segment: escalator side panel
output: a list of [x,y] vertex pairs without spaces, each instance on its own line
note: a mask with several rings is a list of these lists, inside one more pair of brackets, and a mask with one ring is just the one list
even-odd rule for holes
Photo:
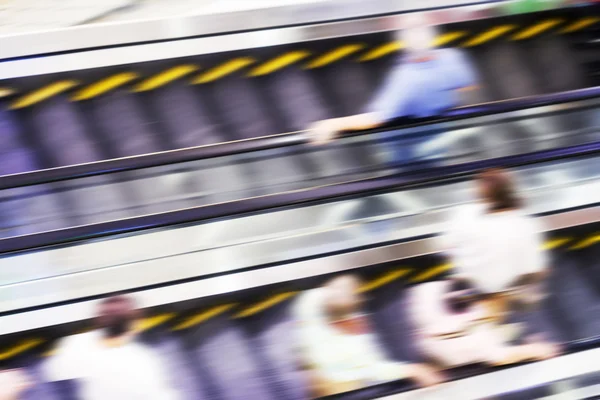
[[[51,193],[52,188],[47,184],[35,187],[17,188],[0,191],[0,237],[8,237],[48,230],[57,229],[64,224],[64,212],[56,196]],[[35,170],[41,167],[37,161],[35,152],[25,146],[22,140],[22,134],[12,114],[2,109],[0,113],[0,164],[0,175],[20,173]]]
[[520,61],[520,54],[513,43],[499,42],[486,48],[484,57],[480,62],[480,67],[485,70],[489,77],[486,77],[486,83],[494,86],[493,92],[498,93],[501,99],[531,96],[541,92],[534,84],[535,80],[529,73],[527,69]]
[[243,332],[230,320],[229,315],[220,315],[206,322],[194,329],[189,338],[190,347],[196,364],[201,364],[210,374],[210,379],[219,399],[226,400],[238,400],[255,399],[276,400],[273,395],[262,380],[258,372],[258,368],[251,353],[255,349],[249,349],[245,342]]
[[600,319],[589,317],[593,315],[600,315],[600,298],[594,295],[587,280],[578,273],[577,266],[579,261],[575,258],[576,254],[571,252],[563,254],[555,251],[553,259],[550,279],[548,284],[550,296],[546,301],[546,305],[558,318],[562,322],[561,327],[564,331],[564,338],[568,340],[578,340],[592,337],[600,334]]
[[31,119],[35,132],[35,140],[40,143],[44,151],[48,154],[47,158],[52,162],[52,167],[63,166],[102,160],[104,158],[97,145],[92,141],[72,104],[66,97],[58,96],[38,105],[31,111]]
[[588,86],[585,80],[585,74],[578,62],[562,38],[555,36],[546,36],[528,44],[528,49],[535,64],[535,69],[544,82],[547,92],[559,92],[578,89]]
[[[98,161],[104,158],[99,149],[97,144],[92,141],[72,104],[65,97],[56,97],[36,107],[31,113],[32,123],[36,139],[47,154],[47,159],[52,161],[52,166],[61,166]],[[73,181],[58,182],[55,187],[65,190],[64,194],[70,203],[75,205],[75,212],[81,223],[93,223],[101,220],[122,218],[129,217],[128,213],[124,212],[125,200],[121,192],[111,186],[112,180],[110,176],[99,176]]]
[[249,318],[243,323],[249,326],[249,331],[256,332],[253,336],[257,349],[257,353],[262,359],[259,363],[261,369],[269,382],[276,387],[278,397],[293,400],[304,400],[310,398],[307,389],[309,385],[307,377],[300,369],[296,361],[297,355],[294,343],[296,323],[291,319],[290,308],[293,304],[293,300],[289,300],[262,314]]
[[167,374],[168,380],[172,388],[176,390],[182,399],[199,400],[208,400],[205,384],[200,377],[195,374],[191,361],[185,353],[186,349],[183,347],[183,343],[174,336],[159,327],[143,333],[141,337],[142,342],[154,350],[159,359],[163,361],[163,366],[162,370]]
[[156,92],[146,95],[143,101],[151,101],[160,113],[160,118],[162,118],[169,131],[169,139],[172,143],[174,149],[212,144],[226,141],[226,138],[219,132],[221,128],[209,118],[207,111],[202,106],[193,92],[194,89],[183,83],[176,83],[167,86]]
[[95,121],[101,129],[112,151],[111,157],[124,157],[161,151],[159,134],[154,130],[149,121],[145,120],[141,111],[136,103],[134,96],[124,90],[116,90],[116,91],[92,100]]

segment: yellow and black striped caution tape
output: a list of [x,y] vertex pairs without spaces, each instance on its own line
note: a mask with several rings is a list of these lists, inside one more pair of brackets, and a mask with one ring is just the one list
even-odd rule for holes
[[550,19],[552,20],[543,21],[519,32],[512,36],[510,40],[522,40],[529,39],[542,33],[562,23],[564,21],[560,19]]
[[256,62],[256,60],[252,58],[248,57],[241,57],[243,58],[238,58],[225,62],[225,63],[213,68],[206,72],[198,76],[192,80],[192,84],[202,84],[211,82],[224,77],[244,68]]
[[308,57],[311,53],[304,50],[294,51],[286,53],[271,60],[251,70],[248,75],[252,77],[266,75],[288,66]]
[[570,24],[563,28],[560,32],[562,34],[566,34],[578,31],[584,29],[593,25],[599,22],[600,18],[596,17],[587,17],[582,19],[581,19]]
[[9,359],[17,355],[32,349],[46,342],[45,340],[38,338],[31,338],[23,340],[19,343],[0,353],[0,361],[4,361]]
[[309,69],[320,68],[347,57],[365,48],[365,44],[347,44],[326,53],[309,62],[305,67]]
[[518,27],[515,25],[511,25],[507,24],[492,28],[480,34],[469,40],[462,45],[465,47],[472,47],[480,45],[492,40],[500,37],[506,34],[511,31],[515,30]]
[[134,92],[143,92],[156,89],[198,70],[197,65],[185,64],[171,68],[144,80],[134,87]]
[[559,238],[551,240],[545,242],[542,246],[543,250],[552,250],[561,247],[566,244],[572,241],[572,238]]
[[570,247],[570,250],[578,250],[586,248],[591,246],[599,242],[600,242],[600,233],[598,233],[584,239],[580,241],[574,245]]
[[219,315],[220,315],[236,306],[235,302],[210,308],[184,320],[184,321],[176,325],[173,329],[175,331],[183,330],[199,324]]
[[413,283],[417,283],[422,282],[437,276],[449,270],[453,267],[451,263],[446,263],[427,270],[411,278],[410,281]]
[[[261,63],[252,57],[237,57],[205,71],[191,79],[191,84],[202,84],[212,82],[256,64],[245,76],[252,77],[264,76],[301,61],[308,60],[304,67],[308,69],[320,68],[354,55],[356,61],[363,62],[372,61],[402,50],[405,45],[400,41],[394,41],[369,47],[362,43],[345,44],[324,53],[314,55],[308,50],[293,50]],[[526,40],[546,32],[554,32],[560,34],[568,34],[588,28],[600,22],[600,17],[592,16],[568,22],[558,17],[541,21],[529,26],[520,26],[513,24],[502,24],[474,34],[465,30],[445,32],[435,39],[435,46],[460,46],[468,48],[481,45],[496,39],[506,39],[516,41]],[[147,77],[132,88],[132,92],[143,92],[153,90],[198,71],[199,67],[193,64],[185,64],[170,68],[153,76]],[[90,85],[79,91],[72,97],[73,101],[90,99],[138,79],[142,79],[141,74],[133,72],[126,72],[112,76]],[[74,80],[62,80],[43,87],[19,98],[11,104],[9,108],[16,109],[27,107],[69,90],[80,84]],[[15,95],[15,89],[0,87],[0,98]]]
[[45,86],[29,93],[15,100],[10,106],[11,109],[18,109],[30,106],[69,90],[78,85],[80,82],[73,80],[63,80]]
[[72,101],[77,101],[88,100],[118,88],[138,78],[138,74],[131,72],[126,72],[122,73],[119,73],[94,83],[76,92],[72,97]]

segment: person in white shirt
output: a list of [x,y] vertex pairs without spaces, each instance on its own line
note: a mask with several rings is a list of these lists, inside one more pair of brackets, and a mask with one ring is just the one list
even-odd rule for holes
[[507,300],[499,303],[507,309],[509,302],[517,299],[517,294],[528,294],[519,298],[520,302],[535,303],[543,297],[541,290],[547,271],[548,260],[544,250],[542,230],[536,219],[527,215],[521,207],[521,202],[517,195],[511,178],[508,173],[501,170],[490,170],[479,175],[476,182],[481,202],[460,207],[455,213],[442,239],[445,250],[450,257],[455,274],[471,281],[477,290]]
[[377,383],[405,378],[413,379],[421,386],[430,386],[441,382],[442,378],[436,371],[425,365],[404,363],[390,360],[379,346],[374,332],[370,329],[367,317],[361,309],[362,300],[359,292],[360,282],[356,277],[349,275],[342,275],[331,280],[322,287],[302,293],[295,304],[293,312],[295,320],[298,325],[298,347],[301,363],[310,373],[313,393],[317,397],[353,390]]
[[0,400],[18,400],[25,391],[30,388],[32,384],[31,381],[25,372],[19,369],[10,369],[8,370],[0,371]]
[[163,370],[161,362],[151,349],[137,341],[134,325],[137,315],[132,298],[123,296],[117,296],[101,301],[97,320],[99,329],[65,338],[59,344],[55,355],[51,357],[46,366],[46,376],[49,381],[78,380],[81,385],[81,400],[173,400],[179,398],[177,393],[167,381],[167,371]]
[[466,280],[450,279],[421,284],[412,288],[409,297],[409,314],[415,328],[415,337],[418,348],[424,355],[442,368],[449,368],[464,365],[479,363],[495,366],[550,358],[558,354],[557,346],[544,339],[541,335],[526,335],[518,334],[521,344],[513,344],[518,341],[497,323],[496,308],[493,303],[493,299],[481,294]]

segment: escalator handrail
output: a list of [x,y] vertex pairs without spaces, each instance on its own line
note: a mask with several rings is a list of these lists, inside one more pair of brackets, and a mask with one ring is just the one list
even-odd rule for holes
[[409,174],[399,174],[328,185],[301,190],[285,192],[215,204],[193,207],[177,210],[67,228],[7,238],[0,240],[0,254],[4,254],[65,244],[110,236],[166,227],[230,217],[235,217],[281,208],[325,201],[371,195],[418,187],[452,179],[467,177],[489,168],[499,167],[506,168],[592,155],[600,153],[600,142],[594,142],[569,147],[483,160],[449,166],[436,167]]
[[[304,144],[309,141],[304,130],[242,140],[159,152],[147,154],[53,168],[0,176],[0,190],[48,183],[154,167],[251,152]],[[456,108],[439,117],[425,119],[418,121],[398,123],[374,130],[357,131],[352,135],[363,135],[384,130],[405,128],[472,118],[482,116],[502,113],[537,107],[584,100],[600,96],[600,86],[543,95],[491,102]]]

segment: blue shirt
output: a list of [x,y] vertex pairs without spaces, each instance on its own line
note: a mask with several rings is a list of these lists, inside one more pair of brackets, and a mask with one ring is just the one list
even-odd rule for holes
[[376,95],[374,100],[369,106],[367,112],[377,113],[381,117],[383,122],[402,117],[429,117],[458,105],[457,89],[474,85],[476,81],[476,74],[469,61],[461,50],[453,49],[438,49],[431,60],[419,62],[405,60],[394,68]]

